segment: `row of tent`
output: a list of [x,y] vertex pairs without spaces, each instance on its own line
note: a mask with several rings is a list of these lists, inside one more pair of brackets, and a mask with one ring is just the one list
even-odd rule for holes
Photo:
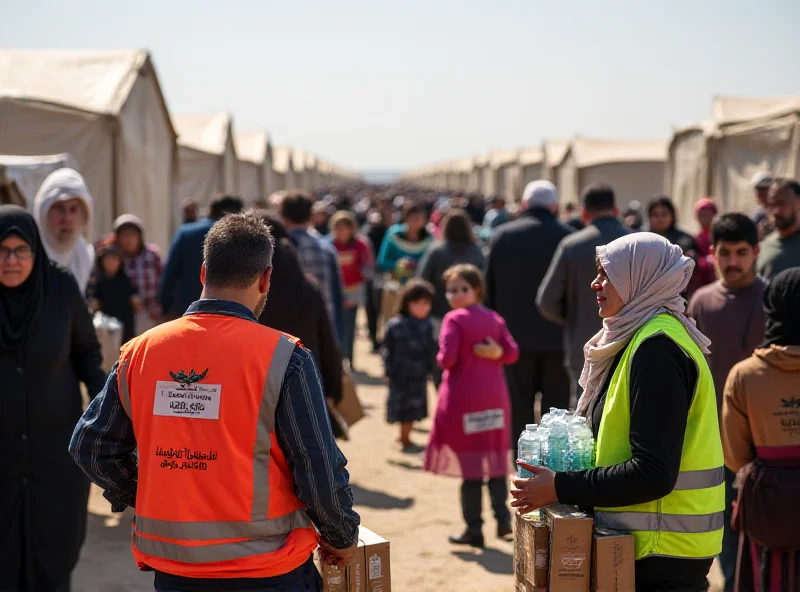
[[645,202],[655,195],[663,193],[671,196],[676,203],[680,223],[693,227],[693,206],[699,198],[712,196],[723,211],[750,211],[755,207],[751,180],[758,171],[769,171],[775,176],[798,177],[800,173],[800,96],[780,98],[747,98],[718,96],[713,99],[710,119],[675,129],[671,140],[605,140],[577,137],[570,140],[547,140],[540,146],[495,150],[485,154],[446,162],[410,171],[402,179],[438,191],[480,192],[486,195],[499,194],[510,200],[518,200],[526,183],[538,179],[548,179],[557,186],[562,203],[577,203],[581,188],[595,181],[607,182],[614,188],[620,209],[634,200]]
[[109,230],[116,215],[130,212],[142,218],[148,230],[148,239],[165,249],[180,221],[180,203],[187,197],[204,206],[215,192],[234,192],[249,201],[267,197],[273,192],[291,188],[314,189],[357,179],[358,175],[303,150],[286,146],[273,146],[267,132],[242,133],[235,130],[232,116],[226,112],[205,116],[178,116],[169,112],[150,54],[144,50],[90,52],[80,51],[0,50],[0,156],[0,169],[0,186],[13,177],[20,202],[29,207],[44,173],[68,164],[81,172],[95,201],[93,230],[95,237]]

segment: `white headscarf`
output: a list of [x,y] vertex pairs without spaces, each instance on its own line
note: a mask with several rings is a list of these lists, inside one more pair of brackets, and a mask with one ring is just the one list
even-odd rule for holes
[[[93,210],[93,200],[81,175],[75,169],[63,168],[52,172],[43,182],[35,198],[33,206],[33,215],[40,229],[43,244],[47,254],[50,259],[70,270],[75,277],[82,293],[85,292],[94,263],[94,249],[91,243],[91,234]],[[71,245],[60,245],[47,227],[47,215],[50,208],[57,202],[76,198],[81,200],[86,208],[87,218],[82,235],[78,235]]]
[[683,324],[692,339],[704,354],[709,354],[710,340],[697,329],[694,321],[685,314],[686,300],[680,295],[688,284],[695,265],[692,259],[683,255],[681,249],[655,233],[641,232],[624,236],[596,249],[597,256],[611,283],[617,290],[624,304],[623,308],[615,316],[604,319],[602,329],[584,345],[585,363],[579,382],[585,389],[577,405],[577,414],[585,414],[592,400],[600,393],[616,355],[625,348],[637,331],[652,318],[663,313],[671,314]]

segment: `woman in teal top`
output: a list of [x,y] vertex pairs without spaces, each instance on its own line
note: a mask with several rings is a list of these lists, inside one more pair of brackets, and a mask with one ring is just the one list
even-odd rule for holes
[[383,272],[392,273],[396,279],[403,281],[414,276],[416,266],[432,242],[432,238],[425,228],[427,220],[424,210],[419,206],[413,203],[408,203],[403,207],[402,224],[396,224],[389,229],[383,240],[377,260],[377,268]]

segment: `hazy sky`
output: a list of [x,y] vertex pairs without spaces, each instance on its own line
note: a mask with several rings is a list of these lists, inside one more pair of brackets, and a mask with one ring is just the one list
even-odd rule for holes
[[0,0],[3,46],[24,48],[149,48],[173,114],[231,110],[239,130],[267,129],[275,140],[314,151],[324,157],[357,169],[404,168],[503,147],[537,144],[545,137],[591,136],[629,138],[667,138],[673,125],[709,117],[713,94],[774,96],[800,93],[800,1],[796,0],[618,0],[520,0],[336,1],[148,0],[99,2],[95,0]]

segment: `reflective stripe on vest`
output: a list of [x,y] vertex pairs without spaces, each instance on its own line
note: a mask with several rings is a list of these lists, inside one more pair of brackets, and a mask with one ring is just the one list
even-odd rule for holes
[[134,518],[136,534],[188,541],[204,541],[218,539],[227,539],[261,537],[270,537],[285,535],[298,528],[304,528],[310,526],[311,522],[305,510],[297,510],[287,515],[273,519],[262,519],[258,521],[224,521],[180,522],[161,520],[138,516]]
[[723,483],[725,475],[724,467],[710,469],[691,471],[681,471],[679,475],[673,490],[689,490],[709,488],[717,486]]
[[251,513],[251,521],[256,522],[262,521],[268,513],[269,505],[269,470],[271,441],[270,434],[275,432],[275,414],[283,379],[295,346],[294,342],[282,335],[277,344],[274,351],[262,394],[253,457],[253,491]]
[[179,543],[146,538],[135,534],[133,538],[135,547],[141,552],[153,556],[189,564],[201,564],[240,559],[252,556],[271,553],[280,550],[286,543],[287,535],[281,535],[273,537],[198,546],[186,546]]
[[717,512],[710,514],[699,515],[665,514],[642,512],[616,512],[596,511],[594,515],[596,524],[604,527],[626,531],[658,531],[695,534],[715,531],[724,527],[724,512]]

